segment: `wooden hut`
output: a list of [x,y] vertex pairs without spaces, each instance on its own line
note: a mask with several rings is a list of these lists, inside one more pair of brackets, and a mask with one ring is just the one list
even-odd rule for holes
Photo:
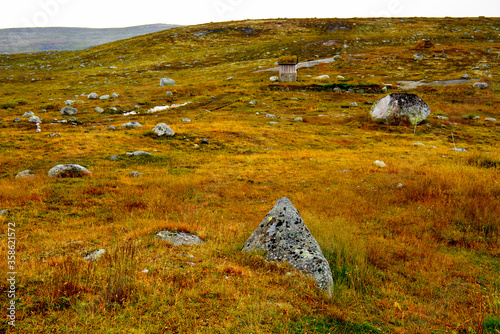
[[279,71],[279,80],[282,82],[286,82],[297,81],[298,76],[297,75],[297,69],[298,57],[296,56],[283,56],[278,59]]

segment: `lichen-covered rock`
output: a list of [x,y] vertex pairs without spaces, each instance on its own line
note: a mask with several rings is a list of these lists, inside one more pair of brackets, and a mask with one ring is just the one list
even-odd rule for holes
[[88,96],[88,99],[95,100],[99,99],[98,98],[98,94],[94,92],[92,94],[91,92]]
[[30,170],[24,170],[26,171],[19,172],[16,176],[15,178],[18,179],[31,179],[35,177],[35,173]]
[[166,241],[174,246],[199,245],[205,243],[202,239],[197,236],[193,234],[181,232],[161,231],[155,236],[162,240]]
[[22,117],[29,118],[35,115],[32,111],[27,111],[29,112],[25,112],[22,116]]
[[84,258],[85,260],[89,262],[93,262],[97,261],[106,253],[105,249],[100,249],[89,252]]
[[48,175],[50,177],[59,177],[64,178],[77,177],[81,177],[89,175],[93,174],[89,171],[89,170],[79,165],[73,164],[61,164],[54,167],[49,170]]
[[382,122],[388,125],[396,125],[407,122],[411,123],[413,125],[420,123],[428,117],[431,111],[428,105],[420,98],[416,94],[402,93],[393,93],[377,101],[373,106],[371,110],[371,116],[373,120]]
[[72,107],[66,106],[60,110],[60,113],[63,115],[67,115],[72,116],[76,114],[77,114],[77,109]]
[[280,198],[273,208],[268,214],[246,242],[242,250],[245,252],[258,251],[262,250],[266,252],[266,259],[270,261],[279,261],[287,262],[294,268],[313,278],[316,282],[317,287],[331,297],[333,290],[333,282],[331,270],[328,262],[322,252],[319,245],[310,232],[304,223],[298,211],[293,205],[288,198]]
[[144,151],[135,151],[133,152],[126,152],[126,155],[129,156],[151,156],[151,153]]
[[175,80],[168,78],[161,78],[160,81],[160,87],[165,86],[175,85],[176,84]]
[[160,137],[162,136],[166,136],[171,137],[175,135],[175,133],[169,126],[164,123],[160,123],[156,125],[152,130],[154,132]]

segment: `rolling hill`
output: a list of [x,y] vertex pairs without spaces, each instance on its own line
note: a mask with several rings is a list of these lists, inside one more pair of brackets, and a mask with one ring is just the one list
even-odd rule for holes
[[70,50],[79,50],[98,45],[146,34],[176,27],[177,25],[157,24],[148,25],[120,28],[107,28],[103,29],[81,28],[65,28],[61,27],[39,28],[24,28],[0,29],[0,54],[7,54],[29,52]]

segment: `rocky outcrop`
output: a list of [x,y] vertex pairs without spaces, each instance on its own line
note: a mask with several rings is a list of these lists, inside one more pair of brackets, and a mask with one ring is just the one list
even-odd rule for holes
[[428,117],[431,111],[428,105],[420,98],[416,94],[402,93],[393,93],[377,101],[373,106],[371,110],[371,115],[372,119],[389,125],[398,125],[402,123],[410,123],[413,125],[420,123]]
[[322,252],[319,245],[310,232],[304,223],[298,211],[293,205],[288,198],[280,198],[273,208],[268,214],[246,242],[242,250],[243,252],[260,251],[266,251],[266,260],[273,261],[286,262],[296,269],[313,278],[316,282],[317,287],[331,297],[333,290],[333,282],[331,270],[328,262]]

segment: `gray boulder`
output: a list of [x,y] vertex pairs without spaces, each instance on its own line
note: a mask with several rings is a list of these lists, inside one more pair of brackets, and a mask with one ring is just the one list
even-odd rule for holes
[[31,170],[24,170],[26,171],[19,172],[16,176],[15,178],[18,179],[32,179],[36,176],[35,175]]
[[67,106],[73,105],[76,103],[72,100],[66,100],[65,103]]
[[60,110],[60,113],[63,115],[67,115],[72,116],[76,114],[77,114],[77,109],[72,107],[66,106]]
[[22,117],[27,118],[29,118],[35,115],[32,111],[27,111],[29,112],[25,112],[22,116]]
[[175,133],[169,126],[164,123],[160,123],[155,126],[152,131],[156,133],[159,137],[166,136],[170,137],[175,135]]
[[37,123],[35,124],[41,123],[41,121],[39,117],[34,115],[30,117],[29,116],[28,122],[33,123]]
[[110,99],[110,96],[108,95],[103,95],[98,98],[101,100],[106,100]]
[[125,123],[121,125],[121,128],[124,129],[130,129],[141,128],[142,126],[141,124],[135,121],[130,121],[132,122]]
[[245,243],[242,251],[246,252],[259,251],[266,251],[266,260],[273,261],[280,261],[287,262],[294,268],[313,278],[316,282],[318,289],[324,291],[328,297],[331,297],[333,292],[333,282],[331,270],[328,262],[322,252],[319,245],[310,232],[304,223],[298,211],[293,205],[288,198],[281,198],[276,203],[272,210],[269,212],[261,223]]
[[156,237],[162,240],[166,241],[174,246],[182,246],[199,245],[205,243],[202,239],[197,236],[193,234],[181,232],[163,231],[157,233]]
[[98,98],[98,94],[94,92],[92,94],[91,92],[88,96],[88,99],[95,100],[99,99]]
[[120,95],[117,93],[113,93],[111,97],[114,99],[118,98]]
[[96,107],[95,110],[96,113],[103,113],[104,111],[104,109],[100,107]]
[[136,171],[132,171],[134,172],[131,172],[127,175],[130,177],[137,178],[143,175],[144,174]]
[[89,262],[94,262],[99,260],[105,253],[106,252],[105,249],[99,249],[89,252],[84,258],[85,260]]
[[371,110],[371,115],[372,119],[389,125],[395,125],[406,122],[409,122],[413,125],[420,123],[428,117],[431,111],[431,110],[427,104],[415,94],[403,93],[393,93],[377,101],[373,106]]
[[21,118],[16,118],[12,121],[17,122],[21,122],[22,121]]
[[160,81],[160,87],[167,86],[175,85],[176,84],[175,80],[168,78],[161,78]]
[[59,177],[63,178],[76,177],[80,177],[87,176],[92,174],[89,170],[79,165],[73,164],[61,164],[54,167],[49,170],[48,175],[50,177]]

